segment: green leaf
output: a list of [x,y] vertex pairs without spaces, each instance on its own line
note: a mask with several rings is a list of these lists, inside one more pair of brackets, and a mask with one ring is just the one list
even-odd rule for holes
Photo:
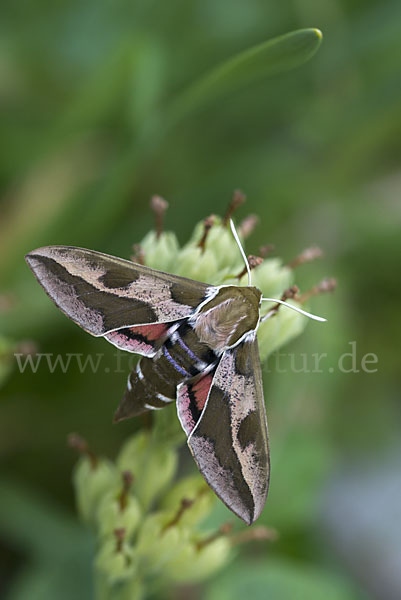
[[194,84],[179,97],[173,105],[171,117],[173,121],[203,108],[208,104],[223,96],[227,96],[245,87],[263,80],[272,75],[300,65],[308,60],[317,51],[322,39],[322,33],[318,29],[310,28],[295,31],[267,41],[243,51],[215,68],[199,81]]

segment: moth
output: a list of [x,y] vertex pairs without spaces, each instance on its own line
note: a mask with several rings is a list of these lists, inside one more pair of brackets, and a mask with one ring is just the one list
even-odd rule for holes
[[[232,221],[231,228],[247,267],[249,286],[222,285],[215,286],[155,270],[148,267],[91,250],[62,246],[42,247],[27,254],[26,261],[44,290],[61,311],[90,334],[104,338],[120,349],[142,355],[137,367],[129,376],[125,393],[113,419],[117,422],[150,410],[159,410],[176,401],[178,417],[186,435],[189,448],[200,472],[208,484],[229,509],[249,525],[259,517],[267,496],[270,469],[268,435],[260,364],[256,334],[261,318],[260,308],[263,300],[286,304],[279,300],[263,298],[261,292],[251,284],[251,271]],[[313,318],[323,320],[291,305],[286,305]]]

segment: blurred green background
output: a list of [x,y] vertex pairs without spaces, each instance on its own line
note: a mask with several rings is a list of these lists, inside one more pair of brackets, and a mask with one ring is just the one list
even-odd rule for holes
[[[79,430],[99,453],[114,456],[124,439],[138,426],[133,421],[114,427],[110,419],[125,386],[125,374],[80,373],[76,365],[67,372],[19,373],[12,354],[29,344],[46,353],[105,352],[112,362],[114,349],[84,334],[49,302],[24,263],[23,254],[38,246],[52,244],[79,245],[129,258],[133,247],[153,225],[148,198],[158,192],[170,202],[166,225],[185,243],[197,221],[212,213],[223,213],[235,187],[245,191],[249,199],[236,216],[256,213],[261,219],[246,248],[255,254],[261,244],[274,243],[277,255],[288,261],[310,244],[322,246],[326,258],[296,272],[298,285],[305,290],[328,274],[339,280],[337,293],[312,300],[311,309],[330,320],[324,327],[311,322],[303,335],[284,350],[295,355],[281,357],[282,374],[275,369],[274,357],[264,366],[265,390],[271,435],[272,466],[271,493],[260,522],[279,530],[279,541],[243,546],[231,566],[204,585],[191,591],[191,597],[218,600],[243,598],[356,600],[366,598],[401,598],[400,346],[400,332],[401,118],[401,5],[399,0],[285,0],[281,2],[254,0],[86,1],[3,1],[0,11],[0,178],[2,191],[0,229],[0,375],[2,379],[0,414],[0,596],[8,600],[90,598],[91,540],[75,518],[70,474],[75,458],[64,442],[69,431]],[[183,90],[214,66],[249,47],[286,32],[305,27],[319,27],[325,36],[321,48],[308,63],[201,104],[197,110],[180,113]],[[300,370],[301,354],[328,353],[320,373],[293,372],[291,359]],[[339,370],[338,360],[355,340],[358,373]],[[373,353],[379,358],[373,374],[360,369],[363,355]],[[185,591],[169,590],[164,597],[186,598]],[[217,524],[228,515],[223,509],[216,517]]]

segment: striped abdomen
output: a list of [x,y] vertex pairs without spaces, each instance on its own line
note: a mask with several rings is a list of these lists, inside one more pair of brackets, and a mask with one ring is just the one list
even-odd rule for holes
[[176,399],[176,389],[179,384],[211,368],[217,360],[217,356],[205,343],[201,343],[195,331],[188,322],[184,320],[167,338],[157,353],[153,358],[142,357],[138,364],[136,370],[132,372],[129,378],[126,393],[115,417],[116,421],[136,415],[150,409],[157,409],[162,408]]

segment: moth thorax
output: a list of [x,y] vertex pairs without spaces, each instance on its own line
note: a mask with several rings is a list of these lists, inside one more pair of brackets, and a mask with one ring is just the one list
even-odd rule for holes
[[255,330],[259,320],[259,310],[261,293],[257,288],[249,287],[226,286],[221,288],[215,297],[202,307],[197,316],[194,327],[200,341],[206,344],[215,351],[220,352],[236,343],[247,333]]

